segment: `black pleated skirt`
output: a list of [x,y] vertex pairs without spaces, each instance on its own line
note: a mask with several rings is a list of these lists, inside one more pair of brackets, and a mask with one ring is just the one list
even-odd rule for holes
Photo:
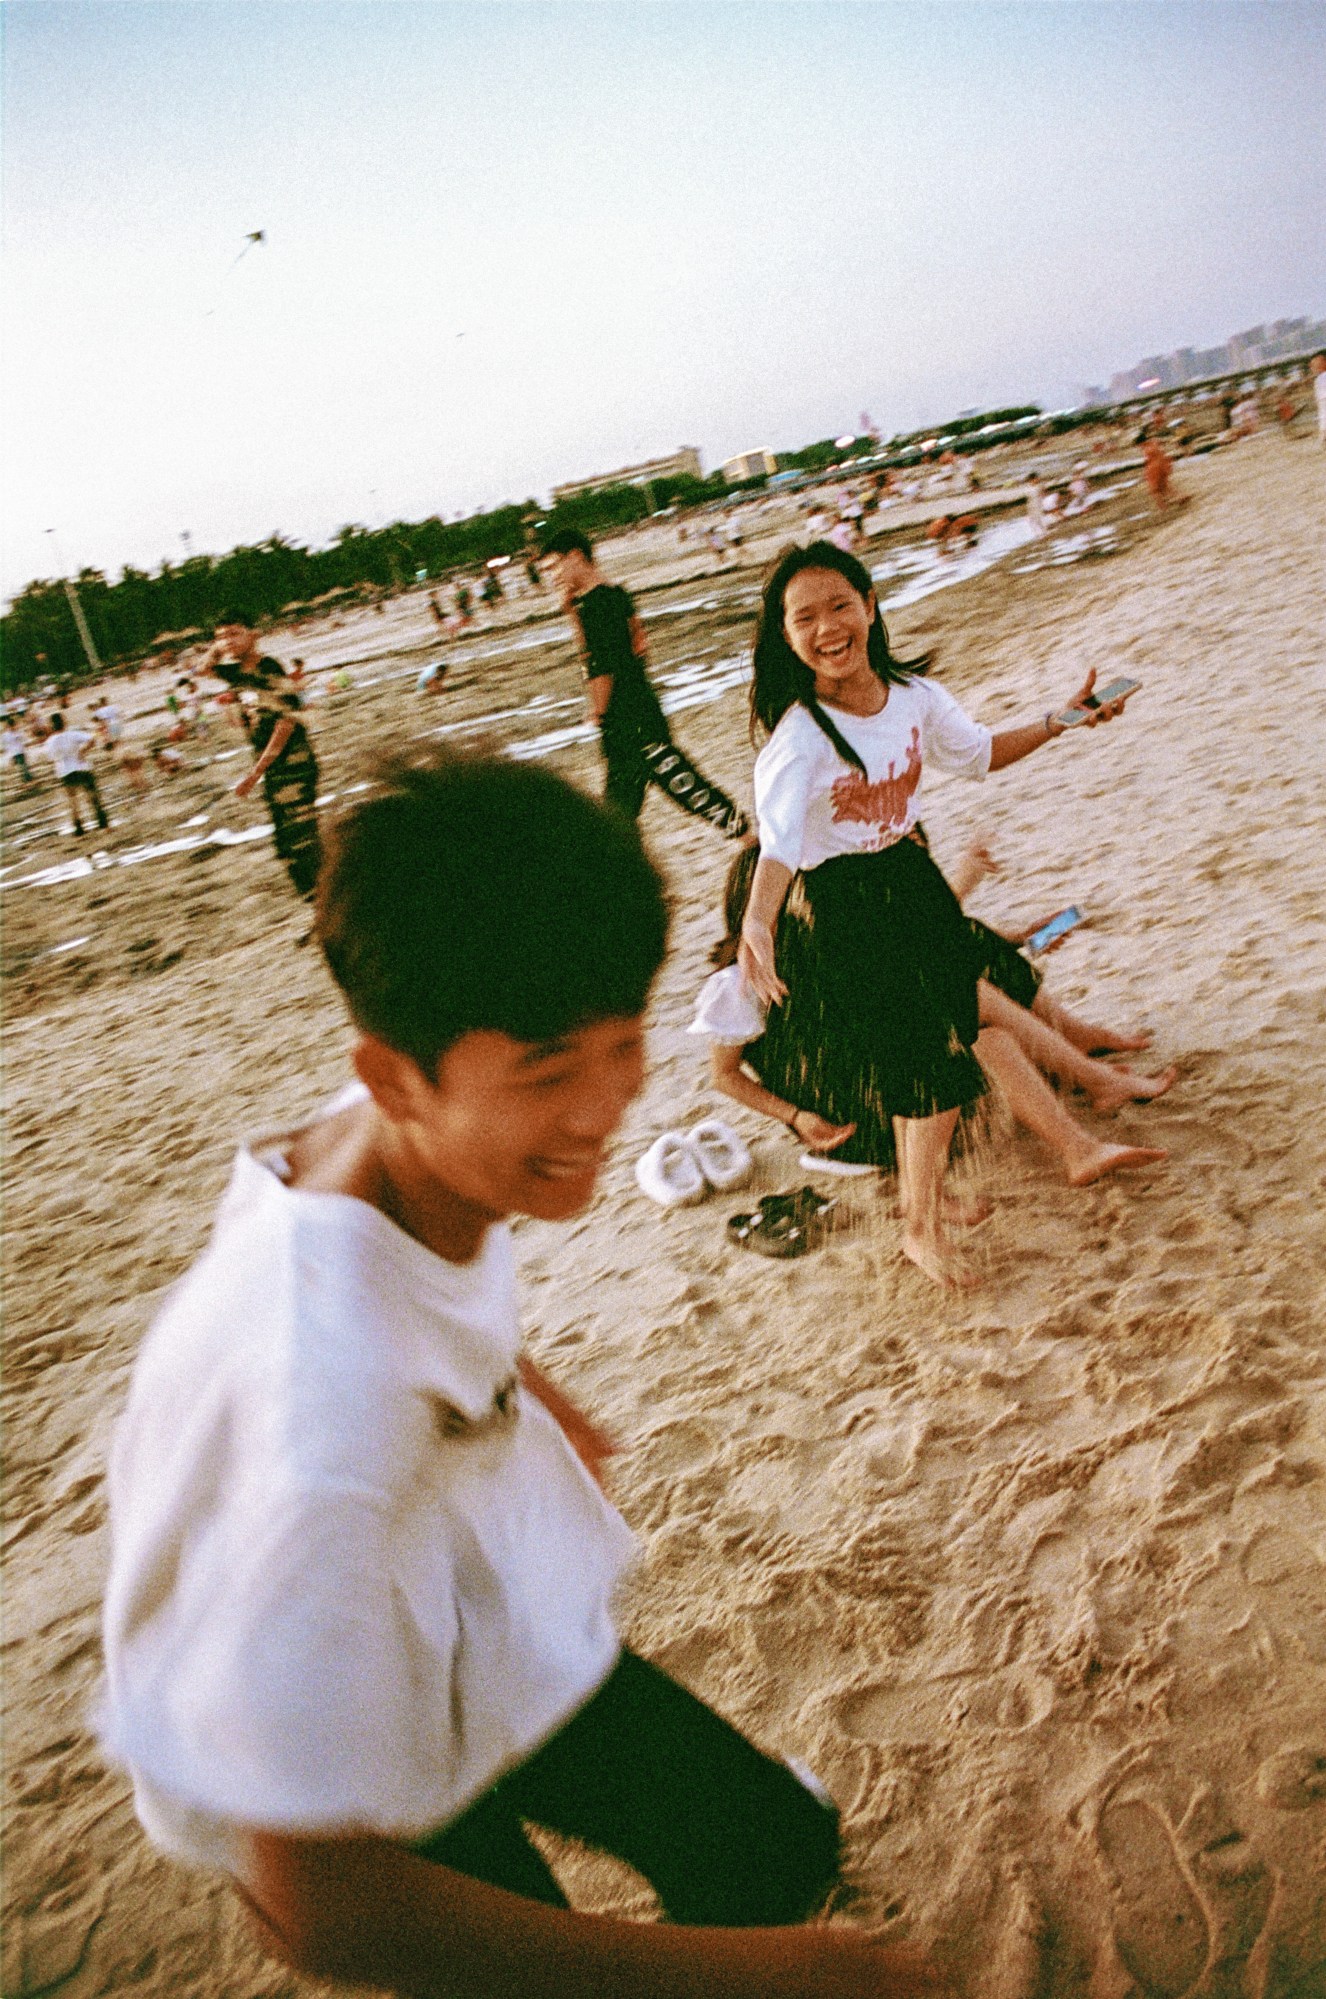
[[835,1123],[853,1122],[857,1130],[833,1157],[888,1168],[894,1164],[893,1117],[919,1118],[972,1106],[985,1094],[985,1079],[971,1048],[979,1030],[977,984],[994,962],[1014,983],[1026,984],[1003,959],[1005,950],[1029,974],[1014,948],[967,917],[924,847],[905,839],[875,854],[834,858],[798,878],[779,925],[776,960],[790,998],[770,1012],[765,1034],[745,1054],[767,1088]]

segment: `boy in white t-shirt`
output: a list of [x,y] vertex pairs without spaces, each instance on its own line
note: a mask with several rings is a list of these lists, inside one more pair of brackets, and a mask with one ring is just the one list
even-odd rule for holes
[[[837,1815],[828,1800],[618,1641],[611,1603],[632,1539],[597,1482],[610,1443],[520,1356],[509,1213],[566,1220],[590,1200],[609,1140],[643,1076],[642,1012],[666,942],[664,891],[631,826],[534,764],[451,758],[393,768],[335,829],[319,885],[318,935],[354,1022],[357,1084],[306,1127],[240,1153],[209,1247],[170,1295],[139,1356],[111,1467],[112,1566],[106,1602],[103,1740],[132,1774],[141,1821],[168,1853],[233,1876],[275,1955],[313,1975],[409,1993],[483,1995],[857,1995],[920,1990],[926,1975],[861,1932],[787,1929],[818,1909],[837,1876]],[[651,1881],[671,1922],[646,1926],[575,1915],[525,1830],[530,1821],[620,1855]]]
[[91,806],[98,830],[108,830],[109,823],[94,775],[87,761],[86,753],[95,740],[91,731],[66,728],[62,713],[54,713],[49,718],[49,733],[40,746],[40,752],[53,763],[58,778],[65,791],[73,821],[73,834],[80,838],[88,829],[84,826],[79,801],[85,797]]

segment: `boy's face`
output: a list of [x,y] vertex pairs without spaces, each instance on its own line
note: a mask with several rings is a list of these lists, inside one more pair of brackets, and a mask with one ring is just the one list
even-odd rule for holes
[[551,1221],[577,1214],[591,1198],[609,1141],[644,1080],[644,1038],[641,1017],[596,1022],[553,1044],[530,1044],[490,1030],[468,1032],[442,1056],[434,1085],[411,1063],[404,1093],[409,1142],[418,1166],[449,1191],[496,1217],[516,1212]]
[[592,564],[579,550],[571,550],[547,556],[545,560],[547,573],[554,588],[567,605],[588,587],[592,574]]

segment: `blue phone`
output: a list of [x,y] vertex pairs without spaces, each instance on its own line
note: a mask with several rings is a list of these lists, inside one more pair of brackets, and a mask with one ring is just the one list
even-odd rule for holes
[[1069,906],[1055,915],[1026,938],[1024,947],[1031,955],[1038,955],[1044,952],[1084,921],[1082,914],[1076,906]]

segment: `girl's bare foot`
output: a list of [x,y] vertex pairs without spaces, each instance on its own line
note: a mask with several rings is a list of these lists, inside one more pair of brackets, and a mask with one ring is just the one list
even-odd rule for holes
[[1130,1101],[1151,1101],[1166,1093],[1178,1078],[1177,1066],[1173,1065],[1152,1077],[1122,1068],[1110,1072],[1111,1082],[1101,1081],[1089,1094],[1089,1099],[1095,1111],[1114,1112]]
[[1086,1186],[1109,1174],[1161,1163],[1168,1158],[1168,1152],[1162,1148],[1128,1146],[1098,1142],[1085,1149],[1070,1163],[1066,1162],[1067,1177],[1070,1184],[1077,1187]]
[[952,1260],[948,1247],[941,1238],[920,1235],[907,1228],[901,1240],[902,1253],[936,1284],[948,1289],[971,1289],[979,1282],[974,1273]]

